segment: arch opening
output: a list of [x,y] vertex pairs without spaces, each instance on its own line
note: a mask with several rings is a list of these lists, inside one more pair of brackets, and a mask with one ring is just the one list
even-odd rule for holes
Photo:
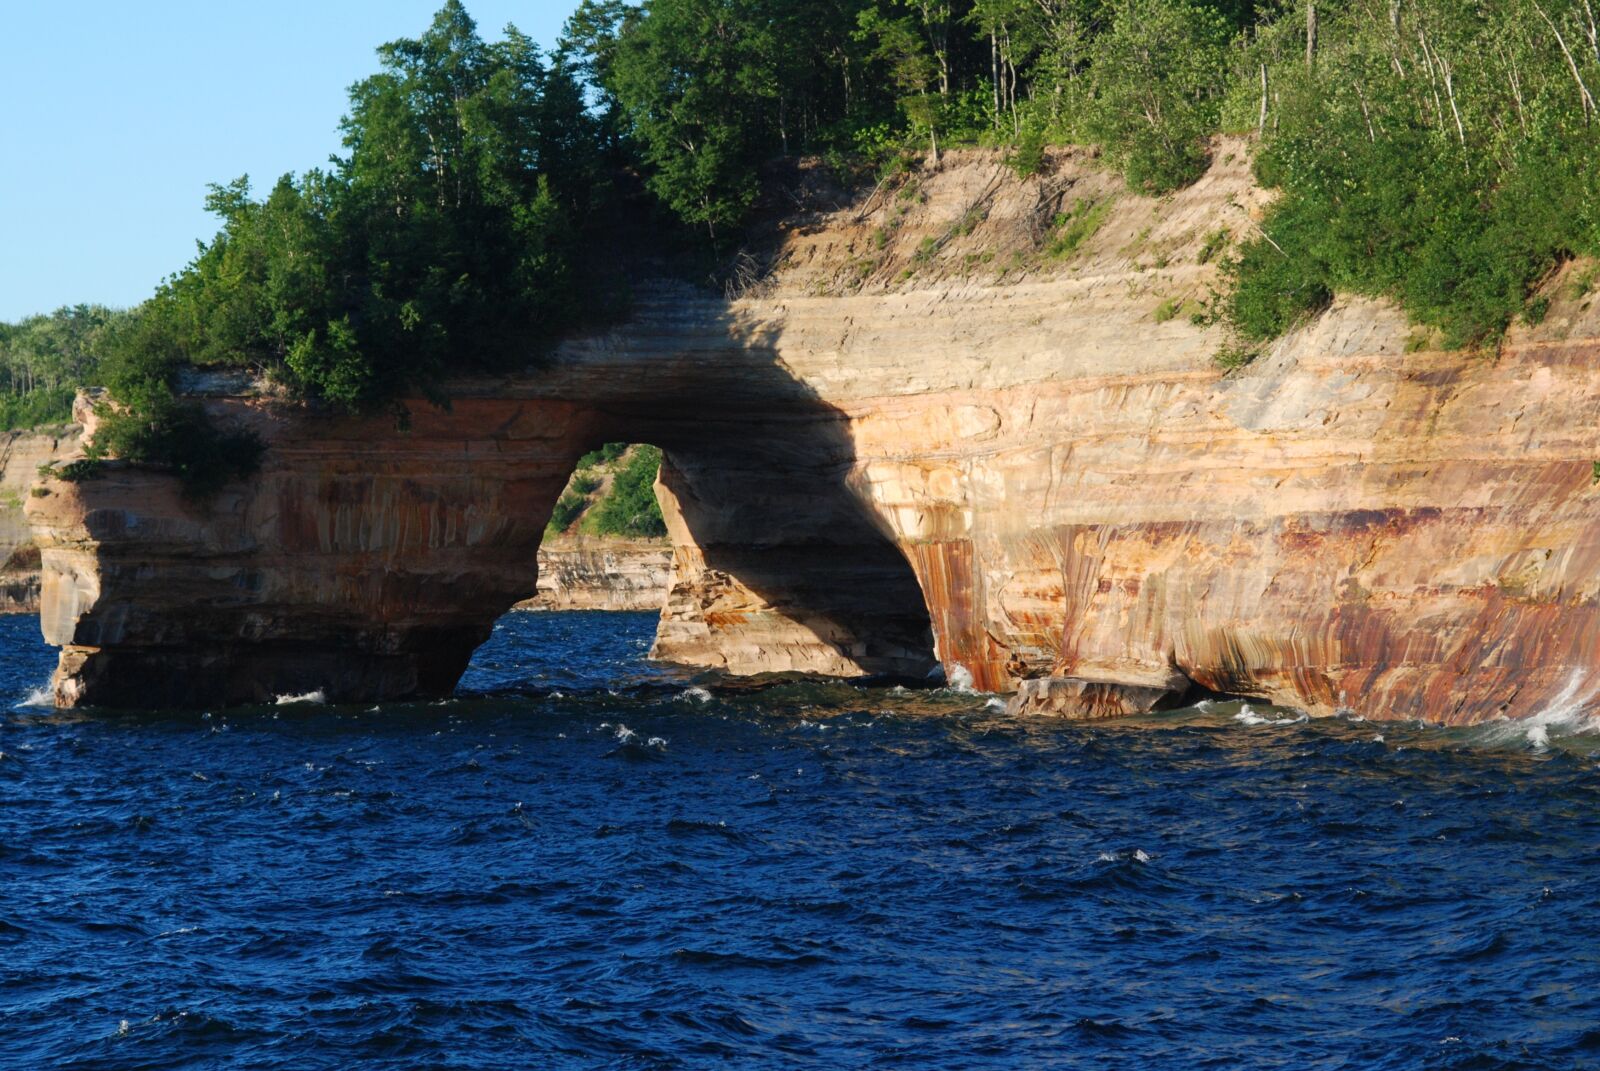
[[74,486],[34,513],[46,547],[41,621],[62,652],[52,687],[58,706],[215,706],[271,702],[277,696],[322,692],[331,703],[449,696],[501,615],[537,592],[537,551],[579,461],[608,442],[653,443],[663,454],[655,489],[672,552],[669,584],[652,650],[658,660],[741,675],[793,672],[843,677],[923,678],[938,665],[927,603],[903,544],[872,503],[850,415],[794,375],[779,355],[780,325],[674,292],[639,317],[686,316],[703,327],[680,345],[633,333],[578,342],[533,378],[456,383],[449,407],[415,404],[402,424],[388,414],[353,416],[258,405],[248,394],[207,397],[221,418],[252,428],[269,445],[260,473],[204,506],[184,500],[170,476],[130,469],[115,479]]
[[834,465],[796,470],[748,439],[736,449],[678,438],[671,452],[646,442],[607,441],[578,457],[550,512],[538,553],[537,589],[510,612],[635,614],[637,619],[594,629],[630,640],[650,614],[650,660],[665,665],[749,675],[802,673],[834,677],[924,681],[938,668],[930,620],[920,587],[904,555],[865,515]]

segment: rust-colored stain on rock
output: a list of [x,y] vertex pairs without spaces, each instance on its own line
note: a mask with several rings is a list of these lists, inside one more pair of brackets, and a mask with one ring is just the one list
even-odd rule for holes
[[[1218,334],[1180,318],[1153,326],[1147,312],[1160,300],[1204,293],[1216,270],[1195,255],[1224,214],[1262,203],[1239,145],[1201,182],[1163,202],[1124,194],[1076,263],[1001,282],[965,275],[943,257],[915,268],[908,283],[846,284],[849,246],[883,224],[888,205],[789,234],[790,255],[760,297],[730,301],[667,283],[640,287],[630,323],[566,344],[549,367],[523,377],[456,384],[451,410],[411,402],[412,423],[315,417],[243,396],[207,400],[219,418],[249,423],[270,445],[263,473],[198,510],[161,475],[126,467],[83,485],[50,482],[25,505],[41,555],[45,633],[65,649],[55,684],[61,704],[155,698],[205,703],[324,688],[331,696],[370,698],[446,688],[498,613],[534,593],[541,530],[577,456],[607,440],[654,442],[667,452],[660,488],[673,549],[657,656],[734,672],[919,673],[936,657],[981,689],[1018,693],[1017,711],[1099,717],[1157,708],[1205,687],[1310,710],[1467,723],[1600,702],[1600,393],[1600,302],[1573,302],[1557,277],[1543,324],[1514,326],[1494,361],[1463,352],[1406,352],[1406,318],[1377,301],[1341,300],[1244,369],[1225,375],[1212,364]],[[925,180],[900,244],[951,233],[977,188],[993,191],[984,221],[950,256],[1025,239],[1040,190],[1032,180],[998,179],[993,159],[957,154]],[[1123,250],[1151,227],[1172,257],[1162,273],[1144,272]],[[1111,190],[1111,177],[1069,161],[1067,175],[1085,195]]]

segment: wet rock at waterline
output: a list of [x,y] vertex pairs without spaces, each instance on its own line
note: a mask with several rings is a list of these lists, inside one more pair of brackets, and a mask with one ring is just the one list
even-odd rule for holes
[[[1173,682],[1302,709],[1461,723],[1536,715],[1565,694],[1582,704],[1600,692],[1600,361],[1600,303],[1569,300],[1556,278],[1544,322],[1514,327],[1495,356],[1411,347],[1400,312],[1372,301],[1339,302],[1235,374],[1215,368],[1216,330],[1151,311],[1169,300],[1203,297],[1216,269],[1199,251],[1219,226],[1240,231],[1259,200],[1244,153],[1224,152],[1204,179],[1163,201],[1125,194],[1114,177],[1072,158],[1048,182],[1015,180],[993,154],[958,157],[928,179],[873,274],[852,270],[890,208],[863,203],[787,233],[768,284],[735,301],[669,283],[640,287],[628,324],[565,344],[551,367],[512,378],[456,383],[448,413],[416,402],[407,430],[388,419],[334,419],[276,405],[240,384],[206,399],[216,417],[252,425],[270,445],[263,473],[203,507],[182,501],[168,477],[128,467],[76,486],[52,481],[27,506],[43,556],[44,631],[64,651],[54,687],[58,703],[221,703],[324,689],[331,700],[447,693],[498,614],[535,590],[534,559],[546,518],[578,456],[605,441],[653,442],[667,453],[660,486],[675,556],[656,655],[740,675],[780,670],[921,677],[938,662],[983,690],[1009,693],[1035,677],[1097,681],[1092,710],[1132,709]],[[1042,202],[1070,186],[1073,197],[1118,198],[1101,228],[1070,263],[1033,262],[1001,273],[980,254],[1022,246]],[[921,238],[944,236],[937,257],[913,262]],[[953,227],[981,200],[983,221],[959,236]],[[1038,694],[1067,697],[1076,685],[1046,684]]]

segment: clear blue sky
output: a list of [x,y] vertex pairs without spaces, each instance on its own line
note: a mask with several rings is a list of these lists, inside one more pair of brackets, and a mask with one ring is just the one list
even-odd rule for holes
[[[206,185],[247,173],[260,190],[284,173],[322,165],[340,147],[337,128],[349,84],[376,70],[375,46],[423,31],[443,0],[278,0],[266,4],[231,0],[36,0],[0,5],[0,244],[0,321],[83,301],[126,307],[147,297],[159,280],[191,259],[195,240],[215,233],[214,221],[201,209]],[[578,0],[465,0],[485,39],[497,39],[508,21],[548,48]]]

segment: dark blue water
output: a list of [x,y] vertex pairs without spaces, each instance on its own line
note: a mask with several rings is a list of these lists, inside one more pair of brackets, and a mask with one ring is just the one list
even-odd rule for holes
[[[981,696],[802,684],[698,690],[641,662],[654,622],[642,615],[513,615],[450,703],[345,710],[303,704],[214,714],[86,717],[18,707],[0,722],[0,1059],[5,1068],[693,1068],[697,1067],[1568,1068],[1600,1066],[1600,742],[1575,715],[1537,727],[1454,731],[1332,720],[1311,723],[1231,705],[1099,726],[1006,718]],[[28,620],[0,620],[0,689],[20,703],[52,662]]]

